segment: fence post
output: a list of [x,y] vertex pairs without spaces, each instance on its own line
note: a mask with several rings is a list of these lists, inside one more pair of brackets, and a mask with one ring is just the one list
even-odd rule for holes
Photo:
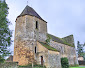
[[33,60],[32,62],[32,68],[33,68]]

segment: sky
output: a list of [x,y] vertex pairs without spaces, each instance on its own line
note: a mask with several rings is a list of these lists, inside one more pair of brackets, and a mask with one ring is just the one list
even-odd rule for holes
[[[14,40],[15,24],[16,24],[15,21],[18,15],[20,15],[20,14],[26,6],[27,5],[31,6],[44,20],[48,22],[47,25],[48,29],[48,33],[52,34],[58,37],[62,38],[72,34],[74,35],[75,45],[77,45],[77,41],[79,41],[83,44],[85,41],[85,0],[10,0],[6,0],[7,3],[9,8],[9,12],[8,17],[7,17],[12,24],[12,25],[9,26],[12,31],[13,29],[13,35],[12,40]],[[11,50],[12,52],[14,48],[14,42],[13,42],[10,48]],[[28,1],[28,3],[26,2]]]

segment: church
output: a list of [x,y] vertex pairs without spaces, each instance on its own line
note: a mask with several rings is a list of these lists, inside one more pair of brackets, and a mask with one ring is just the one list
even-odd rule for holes
[[16,22],[15,31],[14,46],[14,51],[13,62],[18,62],[18,65],[23,65],[21,66],[26,65],[34,63],[32,64],[39,64],[47,66],[45,67],[48,68],[61,68],[61,58],[63,57],[67,57],[69,62],[69,65],[73,65],[78,64],[77,55],[76,57],[76,52],[75,48],[73,35],[69,35],[69,36],[63,38],[59,38],[48,33],[47,30],[47,22],[41,18],[37,12],[31,7],[27,5],[20,15],[18,17],[17,15]]

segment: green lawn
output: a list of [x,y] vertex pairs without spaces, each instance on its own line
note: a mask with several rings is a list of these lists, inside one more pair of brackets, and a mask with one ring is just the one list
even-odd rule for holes
[[72,68],[85,68],[85,67],[69,67]]

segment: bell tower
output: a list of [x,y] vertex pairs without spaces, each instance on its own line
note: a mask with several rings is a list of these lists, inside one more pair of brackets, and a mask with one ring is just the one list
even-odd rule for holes
[[42,19],[35,11],[35,10],[27,5],[21,14],[17,17],[16,21],[15,34],[15,39],[19,37],[22,39],[25,39],[26,38],[30,40],[34,40],[34,39],[38,41],[43,41],[43,43],[46,39],[47,29],[47,22]]
[[34,51],[36,44],[37,46],[36,42],[38,41],[42,42],[46,42],[45,41],[47,38],[47,22],[42,19],[35,11],[35,10],[27,5],[20,15],[17,17],[16,22],[15,31],[14,46],[14,54],[13,61],[15,62],[19,62],[19,65],[25,65],[33,63],[31,62],[35,60],[35,49]]

